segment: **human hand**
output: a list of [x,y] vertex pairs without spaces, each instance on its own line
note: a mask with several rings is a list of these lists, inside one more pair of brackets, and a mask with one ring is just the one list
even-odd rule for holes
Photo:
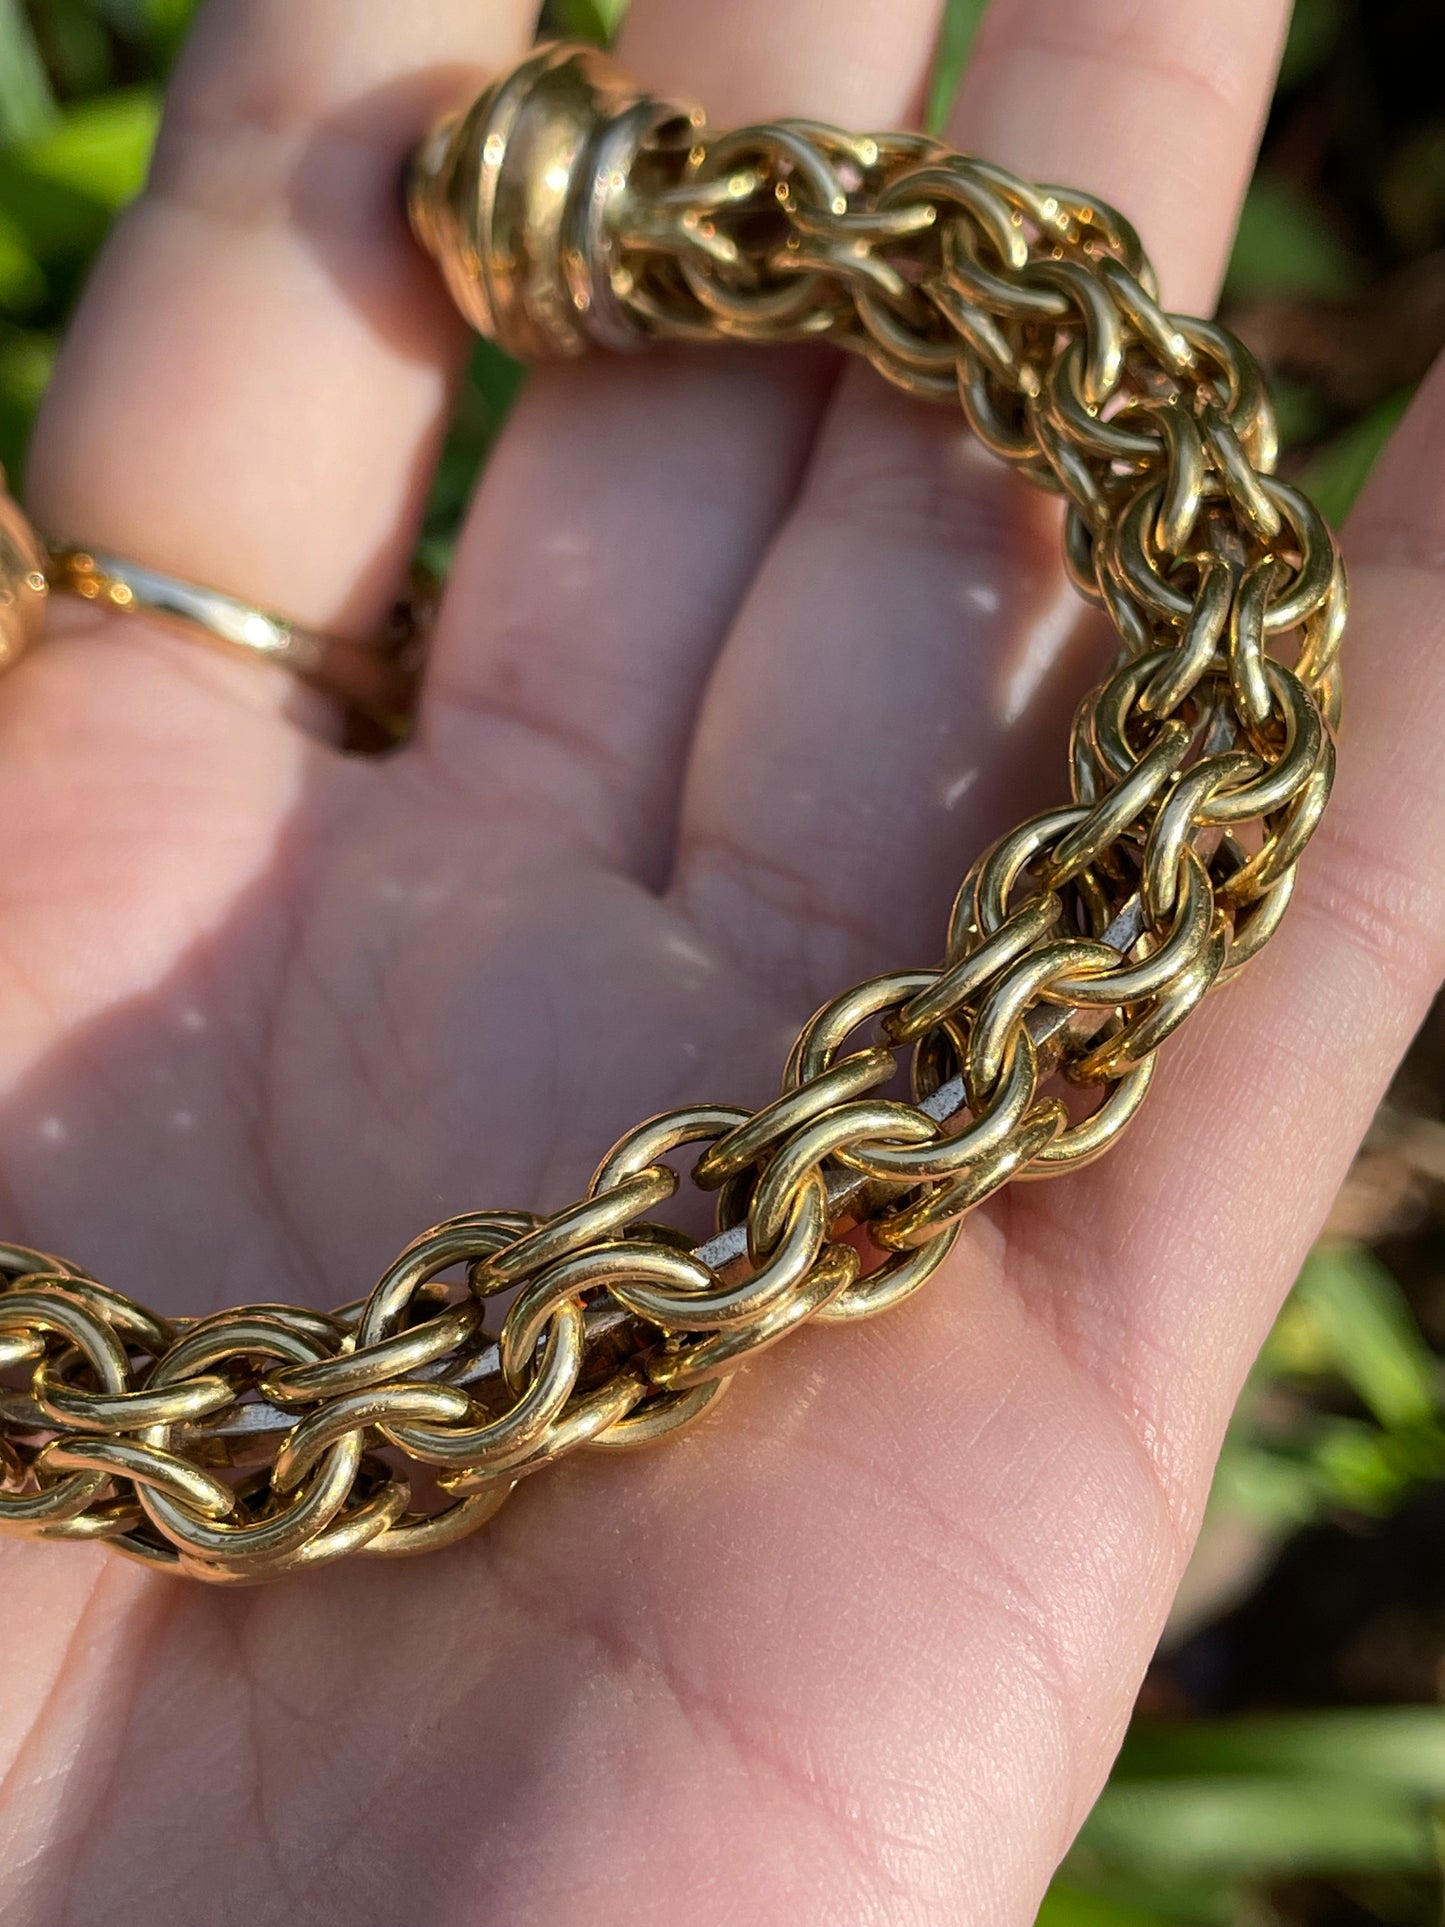
[[[463,1548],[413,1567],[347,1565],[255,1594],[185,1589],[90,1550],[0,1543],[7,1641],[0,1699],[0,1921],[455,1921],[1024,1922],[1105,1772],[1188,1546],[1235,1390],[1438,976],[1445,915],[1434,863],[1445,816],[1434,753],[1445,386],[1436,379],[1351,529],[1353,689],[1341,782],[1284,927],[1262,960],[1169,1046],[1145,1113],[1107,1161],[979,1212],[925,1294],[877,1325],[803,1334],[738,1381],[718,1419],[658,1455],[553,1468]],[[1062,793],[1067,713],[1092,670],[1058,567],[1055,513],[971,451],[955,421],[806,357],[710,352],[539,372],[498,449],[463,539],[414,745],[383,763],[345,759],[323,739],[332,719],[283,677],[57,599],[46,641],[0,688],[5,1233],[66,1254],[162,1309],[355,1297],[417,1226],[466,1207],[565,1203],[623,1128],[675,1102],[765,1100],[797,1023],[859,974],[936,955],[952,885],[990,835]],[[63,358],[32,461],[38,521],[334,629],[371,630],[408,554],[461,334],[396,214],[396,168],[432,108],[518,53],[532,24],[523,4],[237,1],[213,8],[186,62],[151,194],[121,227]],[[1282,6],[996,0],[952,128],[959,145],[1101,194],[1136,220],[1176,307],[1209,303],[1270,86]],[[917,103],[934,23],[924,6],[635,3],[620,55],[643,80],[704,98],[720,123],[784,112],[894,125]]]

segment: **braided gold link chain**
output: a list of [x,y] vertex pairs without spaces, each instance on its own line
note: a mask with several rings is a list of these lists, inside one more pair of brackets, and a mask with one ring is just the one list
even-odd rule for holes
[[[0,1245],[0,1529],[46,1538],[102,1539],[134,1558],[211,1581],[247,1583],[351,1554],[388,1558],[451,1543],[488,1519],[520,1479],[580,1446],[627,1449],[684,1429],[716,1403],[740,1365],[802,1324],[873,1317],[915,1292],[949,1253],[965,1215],[1008,1181],[1077,1169],[1109,1147],[1143,1101],[1160,1043],[1276,929],[1331,784],[1346,582],[1332,535],[1304,495],[1275,476],[1275,422],[1259,369],[1218,325],[1165,312],[1137,236],[1115,211],[1074,191],[1039,187],[917,135],[858,136],[800,121],[709,133],[695,114],[638,95],[594,52],[544,48],[428,141],[414,169],[413,220],[467,314],[507,345],[534,354],[674,341],[834,341],[913,396],[961,405],[977,439],[1032,482],[1063,497],[1067,572],[1118,630],[1118,659],[1077,711],[1069,801],[1001,838],[963,879],[937,967],[891,972],[844,992],[808,1022],[790,1053],[777,1098],[758,1112],[698,1104],[643,1122],[606,1155],[583,1200],[549,1217],[478,1211],[431,1229],[400,1255],[366,1300],[331,1314],[260,1305],[199,1319],[160,1319],[50,1255]],[[661,1219],[686,1170],[716,1201],[716,1235],[699,1244]]]

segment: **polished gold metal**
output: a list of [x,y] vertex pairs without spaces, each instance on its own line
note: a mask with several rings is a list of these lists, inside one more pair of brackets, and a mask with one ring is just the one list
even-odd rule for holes
[[281,667],[397,736],[403,732],[414,698],[417,676],[412,634],[405,630],[374,645],[326,635],[214,589],[178,578],[107,551],[62,542],[49,545],[47,563],[51,587],[123,615],[143,614],[171,630],[227,652]]
[[[1118,655],[1074,722],[1070,800],[998,840],[963,879],[938,965],[890,972],[840,994],[803,1027],[774,1101],[756,1112],[698,1104],[644,1122],[606,1154],[583,1200],[551,1216],[479,1211],[433,1229],[400,1255],[366,1300],[328,1316],[275,1305],[167,1322],[45,1254],[0,1246],[0,1527],[46,1538],[103,1539],[136,1559],[215,1582],[249,1583],[350,1555],[394,1557],[453,1542],[487,1520],[519,1480],[583,1445],[628,1449],[684,1429],[710,1410],[742,1363],[800,1326],[876,1316],[919,1288],[952,1248],[966,1214],[1008,1181],[1076,1169],[1109,1148],[1145,1098],[1160,1043],[1276,929],[1331,786],[1346,583],[1332,536],[1303,494],[1274,477],[1275,419],[1257,367],[1218,325],[1165,312],[1135,234],[1115,211],[1073,191],[1038,187],[919,135],[858,136],[800,121],[714,134],[692,113],[639,96],[595,51],[545,48],[422,145],[411,180],[412,218],[465,312],[504,344],[532,355],[673,341],[828,339],[866,358],[908,394],[961,406],[978,439],[1023,476],[1062,497],[1068,573],[1118,630]],[[717,1231],[701,1244],[663,1221],[683,1172],[716,1197]]]
[[43,549],[19,509],[5,489],[4,471],[0,468],[0,671],[12,665],[39,635],[48,588]]

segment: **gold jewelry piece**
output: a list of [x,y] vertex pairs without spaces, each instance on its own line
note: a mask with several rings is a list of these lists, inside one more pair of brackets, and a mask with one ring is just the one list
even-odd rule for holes
[[[11,1376],[0,1396],[0,1525],[42,1537],[105,1539],[133,1557],[213,1581],[248,1582],[346,1555],[401,1555],[460,1538],[496,1510],[518,1480],[582,1445],[626,1449],[683,1429],[712,1407],[742,1363],[801,1324],[870,1318],[916,1291],[951,1249],[965,1214],[1010,1180],[1075,1170],[1110,1146],[1145,1096],[1159,1046],[1211,987],[1238,972],[1276,929],[1330,786],[1346,585],[1332,536],[1303,494],[1274,477],[1275,421],[1256,365],[1216,324],[1165,312],[1136,237],[1120,215],[1077,192],[1038,187],[919,135],[857,136],[796,120],[717,134],[693,114],[643,99],[593,50],[542,48],[421,147],[412,182],[413,219],[465,310],[510,347],[573,354],[588,342],[828,339],[864,356],[907,393],[961,405],[984,445],[1064,502],[1067,570],[1118,629],[1118,657],[1077,713],[1070,802],[1031,819],[984,852],[962,883],[938,966],[892,971],[842,993],[809,1021],[792,1048],[777,1098],[759,1111],[696,1104],[641,1123],[605,1156],[583,1200],[550,1216],[483,1210],[428,1231],[397,1259],[365,1301],[329,1315],[275,1307],[164,1321],[49,1256],[0,1249],[0,1355]],[[717,1233],[700,1246],[656,1219],[679,1186],[678,1157],[717,1202]],[[906,1058],[911,1097],[884,1095]],[[440,1502],[412,1495],[417,1464]]]
[[236,654],[262,659],[285,669],[396,735],[401,734],[414,697],[415,670],[397,648],[324,635],[217,590],[188,582],[105,551],[62,543],[52,544],[48,552],[51,587],[123,614],[143,613],[176,632]]
[[16,504],[5,491],[5,472],[0,468],[0,671],[11,666],[39,635],[47,593],[44,552]]

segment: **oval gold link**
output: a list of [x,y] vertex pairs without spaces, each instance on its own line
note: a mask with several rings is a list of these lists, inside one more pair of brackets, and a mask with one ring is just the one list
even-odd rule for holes
[[1191,611],[1184,623],[1178,649],[1169,652],[1137,696],[1137,707],[1146,716],[1166,715],[1182,703],[1211,668],[1225,636],[1235,597],[1240,570],[1226,557],[1210,555],[1201,560],[1198,590]]
[[[1139,696],[1152,680],[1156,668],[1172,656],[1173,650],[1156,650],[1123,663],[1081,708],[1081,727],[1076,724],[1076,733],[1084,737],[1088,752],[1100,771],[1099,786],[1108,789],[1128,779],[1138,764],[1142,753],[1130,736],[1130,724],[1135,719]],[[1151,731],[1158,726],[1150,719]]]
[[735,1369],[742,1361],[771,1346],[810,1317],[821,1316],[838,1295],[850,1287],[859,1270],[859,1255],[851,1246],[827,1246],[810,1274],[797,1290],[751,1321],[734,1323],[698,1339],[681,1340],[649,1356],[644,1365],[650,1382],[666,1390],[683,1390]]
[[1262,728],[1268,719],[1273,701],[1265,669],[1264,646],[1264,620],[1277,565],[1271,557],[1246,568],[1239,583],[1231,613],[1228,650],[1229,672],[1235,705],[1242,718],[1254,731]]
[[1077,189],[1055,185],[1042,190],[1061,210],[1070,230],[1069,238],[1095,272],[1101,259],[1113,257],[1137,278],[1153,287],[1153,268],[1144,251],[1140,237],[1131,222],[1114,206]]
[[[577,1398],[539,1437],[528,1454],[509,1467],[515,1477],[531,1474],[587,1444],[625,1416],[648,1395],[650,1388],[640,1365],[628,1365],[600,1387]],[[488,1472],[441,1473],[439,1480],[444,1489],[459,1496],[486,1489],[492,1477]]]
[[792,1294],[813,1271],[822,1254],[828,1230],[827,1197],[821,1175],[801,1184],[793,1199],[790,1216],[773,1250],[745,1281],[732,1287],[688,1295],[624,1274],[607,1281],[612,1299],[667,1332],[710,1331],[747,1323],[771,1310],[780,1300]]
[[129,1533],[143,1518],[138,1504],[126,1500],[110,1499],[98,1501],[86,1510],[53,1524],[37,1526],[28,1535],[40,1540],[50,1541],[114,1543],[119,1536]]
[[373,1541],[402,1519],[410,1502],[410,1489],[405,1479],[391,1475],[378,1478],[374,1489],[357,1504],[345,1506],[328,1527],[303,1544],[272,1553],[252,1553],[219,1563],[182,1553],[179,1561],[182,1572],[214,1585],[252,1586],[295,1573],[306,1571],[367,1550]]
[[[1016,388],[1019,384],[1019,364],[1009,337],[992,315],[967,301],[941,277],[928,277],[921,285],[921,292],[932,303],[954,334],[960,338],[970,357],[970,365],[981,366],[986,375],[1005,387]],[[955,382],[961,378],[962,358],[956,341],[952,348]]]
[[1105,847],[1116,842],[1124,829],[1136,822],[1178,771],[1191,747],[1193,732],[1189,725],[1171,719],[1160,726],[1155,742],[1137,762],[1132,772],[1094,806],[1087,816],[1060,839],[1042,866],[1041,879],[1055,890],[1082,869],[1092,865]]
[[[955,225],[959,215],[966,216],[974,231],[986,240],[1003,267],[1019,275],[1029,264],[1029,246],[1020,228],[1012,220],[1007,203],[965,158],[949,155],[928,158],[887,178],[876,200],[879,212],[928,203],[937,213],[946,208],[954,218],[948,225]],[[952,243],[958,245],[962,230]]]
[[970,1123],[938,1141],[906,1146],[862,1142],[837,1154],[841,1162],[872,1177],[891,1181],[915,1183],[948,1181],[991,1152],[1018,1128],[1034,1099],[1038,1081],[1037,1052],[1026,1029],[1017,1029],[1012,1054],[996,1087]]
[[442,1511],[434,1514],[402,1516],[358,1549],[363,1557],[407,1558],[451,1546],[477,1530],[497,1513],[515,1488],[515,1482],[499,1478],[469,1497],[456,1499]]
[[674,1195],[679,1184],[675,1173],[665,1166],[654,1165],[634,1174],[608,1192],[587,1198],[545,1220],[539,1227],[488,1258],[475,1275],[472,1288],[482,1295],[505,1289],[593,1242],[612,1236]]
[[1244,523],[1260,542],[1272,543],[1280,532],[1282,524],[1279,510],[1269,496],[1264,478],[1257,474],[1232,426],[1216,408],[1207,408],[1201,418],[1204,439],[1228,497]]
[[[354,1432],[334,1445],[313,1476],[310,1486],[290,1507],[252,1523],[210,1522],[155,1487],[139,1486],[138,1495],[151,1524],[180,1550],[241,1573],[251,1562],[270,1561],[299,1552],[312,1538],[318,1538],[343,1508],[360,1466],[361,1446]],[[165,1439],[154,1437],[146,1442],[165,1446]]]
[[388,1425],[386,1434],[398,1448],[423,1461],[445,1467],[488,1468],[497,1471],[528,1453],[561,1413],[575,1390],[584,1360],[585,1324],[583,1312],[575,1302],[560,1302],[552,1308],[539,1363],[530,1381],[517,1388],[517,1401],[503,1413],[474,1427],[429,1428],[418,1423]]
[[1295,672],[1306,686],[1317,691],[1336,664],[1345,629],[1348,598],[1346,573],[1342,557],[1336,551],[1329,592],[1306,622]]
[[1046,408],[1036,395],[1028,399],[1026,410],[1032,438],[1048,463],[1055,486],[1067,496],[1074,509],[1094,527],[1102,526],[1108,515],[1108,502],[1101,479],[1089,466],[1084,456],[1058,433]]
[[289,1363],[308,1364],[324,1356],[322,1342],[305,1330],[297,1328],[274,1308],[262,1312],[243,1309],[205,1321],[184,1334],[158,1363],[149,1376],[149,1388],[154,1391],[202,1376],[213,1366],[237,1359],[279,1358]]
[[285,1496],[297,1489],[331,1447],[352,1432],[363,1436],[367,1430],[415,1421],[441,1425],[462,1425],[474,1422],[476,1411],[473,1401],[459,1388],[441,1385],[397,1384],[368,1387],[337,1396],[321,1410],[303,1419],[285,1436],[270,1473],[273,1490]]
[[223,1481],[176,1454],[122,1439],[97,1439],[73,1436],[56,1437],[43,1449],[37,1462],[39,1466],[66,1471],[94,1471],[167,1493],[173,1500],[214,1521],[228,1517],[236,1510],[235,1494]]
[[1181,625],[1191,616],[1193,605],[1187,593],[1161,576],[1153,554],[1154,537],[1163,505],[1165,484],[1162,478],[1152,476],[1146,479],[1124,508],[1105,540],[1104,549],[1110,568],[1131,595],[1138,599],[1152,615]]
[[1285,806],[1309,781],[1321,758],[1325,736],[1323,721],[1306,688],[1292,672],[1271,658],[1265,658],[1265,670],[1276,704],[1283,710],[1286,721],[1285,747],[1271,767],[1238,788],[1216,793],[1204,807],[1203,822],[1216,825],[1251,821]]
[[1063,911],[1059,896],[1047,890],[1011,914],[991,935],[980,941],[946,969],[928,989],[917,994],[883,1024],[884,1032],[897,1043],[909,1043],[962,1008],[993,976],[1053,931]]
[[1160,409],[1153,405],[1128,404],[1107,417],[1092,411],[1084,393],[1084,343],[1076,339],[1062,347],[1047,371],[1044,392],[1050,414],[1060,434],[1086,452],[1112,463],[1124,463],[1134,468],[1157,468],[1161,454]]
[[1258,759],[1245,752],[1229,751],[1203,758],[1182,776],[1160,808],[1146,839],[1142,870],[1142,892],[1147,918],[1157,925],[1169,917],[1175,906],[1188,838],[1205,820],[1205,812],[1215,796],[1247,780],[1259,771]]
[[944,256],[944,277],[949,287],[971,305],[1006,320],[1059,323],[1068,316],[1070,305],[1067,293],[1046,283],[1026,281],[1018,273],[1004,274],[986,266],[979,255],[979,238],[958,223],[949,223],[949,239]]
[[261,1378],[260,1393],[277,1406],[301,1405],[356,1393],[414,1374],[467,1344],[481,1327],[481,1307],[471,1299],[450,1307],[436,1317],[376,1343],[318,1363],[285,1367]]
[[1104,595],[1099,583],[1095,547],[1095,532],[1070,504],[1065,514],[1063,558],[1067,577],[1074,590],[1089,605],[1097,607],[1104,604]]
[[[1000,397],[995,391],[999,387],[979,358],[964,347],[958,362],[958,391],[968,425],[979,442],[993,455],[1034,479],[1045,479],[1052,487],[1052,471],[1039,461],[1037,444],[1019,395],[1006,392]],[[1026,365],[1018,369],[1018,389],[1024,395],[1039,385]]]
[[1313,616],[1337,593],[1338,548],[1322,515],[1301,491],[1275,477],[1264,477],[1261,484],[1295,540],[1301,555],[1292,580],[1281,594],[1271,599],[1264,621],[1266,635],[1286,634]]
[[732,1106],[695,1106],[660,1114],[627,1133],[609,1152],[599,1166],[588,1188],[591,1195],[603,1194],[682,1147],[701,1141],[713,1142],[747,1121],[751,1113]]
[[1016,1180],[1025,1181],[1057,1174],[1062,1168],[1079,1169],[1107,1151],[1137,1112],[1149,1088],[1157,1059],[1151,1056],[1127,1070],[1116,1087],[1089,1117],[1064,1129],[1035,1152],[1029,1163],[1016,1171]]
[[36,1249],[0,1238],[0,1293],[17,1285],[23,1287],[26,1281],[35,1275],[74,1277],[83,1275],[67,1261]]
[[113,1394],[92,1393],[72,1387],[47,1363],[35,1370],[31,1390],[40,1409],[62,1429],[104,1434],[139,1431],[159,1424],[170,1425],[196,1422],[218,1412],[233,1401],[235,1391],[224,1377],[204,1375],[156,1390],[144,1389]]
[[1081,383],[1083,399],[1088,408],[1098,410],[1112,397],[1119,385],[1124,355],[1124,336],[1121,314],[1104,283],[1081,263],[1069,260],[1044,260],[1031,263],[1025,273],[1029,283],[1059,288],[1080,317],[1084,331],[1085,352]]
[[902,1004],[937,980],[934,971],[891,972],[865,981],[824,1006],[805,1024],[791,1050],[784,1075],[784,1089],[792,1089],[811,1084],[831,1068],[837,1051],[858,1026]]
[[0,1528],[12,1533],[37,1534],[46,1527],[69,1523],[82,1514],[106,1492],[110,1482],[108,1474],[92,1471],[77,1471],[60,1477],[54,1484],[34,1492],[0,1490]]
[[1166,554],[1182,555],[1186,551],[1201,509],[1206,480],[1206,458],[1204,441],[1193,414],[1177,400],[1154,410],[1166,443],[1168,463],[1154,531],[1155,543]]
[[1292,894],[1297,872],[1292,869],[1286,871],[1276,883],[1252,904],[1242,916],[1236,914],[1227,956],[1216,981],[1225,982],[1248,962],[1266,944],[1276,931]]
[[1272,475],[1278,457],[1278,439],[1274,411],[1260,367],[1241,340],[1213,321],[1176,315],[1171,318],[1190,344],[1198,360],[1211,365],[1225,379],[1222,393],[1224,412],[1256,472]]
[[874,1046],[848,1055],[803,1084],[793,1084],[782,1096],[718,1139],[695,1165],[691,1176],[703,1188],[715,1188],[755,1163],[780,1140],[811,1120],[890,1081],[898,1069],[893,1049]]
[[[971,927],[990,935],[1004,925],[1012,913],[1010,903],[1015,884],[1037,857],[1088,815],[1088,807],[1077,805],[1036,815],[994,844],[978,866],[970,913],[964,911],[964,894],[961,890],[951,918],[948,945],[950,960],[958,953],[958,931]],[[967,916],[967,923],[962,922],[961,911]]]
[[1122,261],[1103,256],[1096,261],[1095,268],[1134,332],[1140,337],[1149,353],[1174,377],[1181,380],[1193,372],[1196,358],[1193,347],[1174,316],[1165,313],[1152,293]]
[[64,1280],[64,1291],[86,1306],[96,1317],[132,1347],[158,1358],[174,1341],[177,1329],[175,1321],[166,1320],[92,1279],[72,1274]]
[[[436,1226],[408,1245],[383,1275],[368,1298],[355,1330],[355,1347],[365,1350],[392,1337],[416,1295],[435,1277],[461,1262],[472,1265],[514,1245],[537,1227],[539,1220],[531,1213],[491,1212],[464,1214]],[[474,1271],[471,1281],[473,1291],[481,1296]]]
[[1287,870],[1292,869],[1319,824],[1332,787],[1335,768],[1335,752],[1332,742],[1325,736],[1320,762],[1284,811],[1284,819],[1270,834],[1259,850],[1231,876],[1218,892],[1221,902],[1231,906],[1249,904],[1274,888]]
[[511,1386],[520,1389],[536,1346],[549,1320],[565,1305],[580,1303],[584,1294],[603,1288],[620,1300],[622,1289],[650,1283],[679,1300],[707,1295],[716,1288],[715,1274],[691,1254],[662,1245],[622,1241],[591,1245],[568,1254],[531,1279],[510,1307],[501,1336],[501,1364],[504,1377]]
[[867,1099],[838,1107],[811,1122],[778,1147],[759,1182],[748,1218],[749,1251],[754,1263],[760,1264],[777,1248],[792,1218],[795,1197],[827,1158],[861,1143],[871,1141],[913,1143],[935,1140],[941,1133],[931,1119],[909,1105],[877,1099]]
[[1111,566],[1109,544],[1103,538],[1107,532],[1102,530],[1095,558],[1100,599],[1118,635],[1125,655],[1135,657],[1145,655],[1156,643],[1154,621],[1147,610],[1134,599]]
[[28,1338],[38,1331],[60,1337],[78,1350],[95,1373],[105,1394],[117,1397],[129,1387],[130,1371],[126,1354],[109,1327],[63,1290],[65,1279],[31,1281],[28,1288],[14,1290],[0,1296],[0,1333],[12,1332]]
[[1195,850],[1186,843],[1181,852],[1182,885],[1172,926],[1146,957],[1106,973],[1088,972],[1057,977],[1040,993],[1046,1001],[1077,1006],[1120,1007],[1155,996],[1192,964],[1209,940],[1215,913],[1214,896],[1207,870]]
[[962,1229],[961,1220],[941,1226],[933,1236],[910,1250],[890,1253],[883,1266],[858,1280],[818,1309],[815,1315],[819,1323],[852,1323],[876,1317],[904,1302],[929,1280],[951,1251]]
[[962,1217],[1007,1182],[1020,1167],[1032,1162],[1067,1123],[1067,1111],[1058,1100],[1047,1100],[1008,1142],[974,1167],[954,1184],[911,1205],[875,1220],[870,1228],[875,1241],[887,1249],[905,1251],[929,1242],[943,1225]]
[[1228,952],[1229,932],[1223,919],[1218,919],[1208,942],[1185,971],[1179,973],[1153,1006],[1127,1021],[1117,1032],[1074,1063],[1070,1074],[1080,1083],[1117,1081],[1150,1055],[1185,1018],[1207,992],[1222,970]]
[[997,981],[979,1012],[969,1042],[964,1078],[970,1089],[981,1094],[993,1091],[998,1085],[1015,1045],[1015,1033],[1030,1007],[1040,1000],[1058,977],[1075,979],[1091,974],[1103,976],[1122,962],[1118,952],[1109,946],[1082,939],[1062,939],[1049,943],[1017,962]]
[[587,1442],[591,1450],[623,1451],[641,1448],[677,1434],[698,1422],[731,1386],[731,1376],[719,1374],[702,1383],[649,1398],[593,1435]]

